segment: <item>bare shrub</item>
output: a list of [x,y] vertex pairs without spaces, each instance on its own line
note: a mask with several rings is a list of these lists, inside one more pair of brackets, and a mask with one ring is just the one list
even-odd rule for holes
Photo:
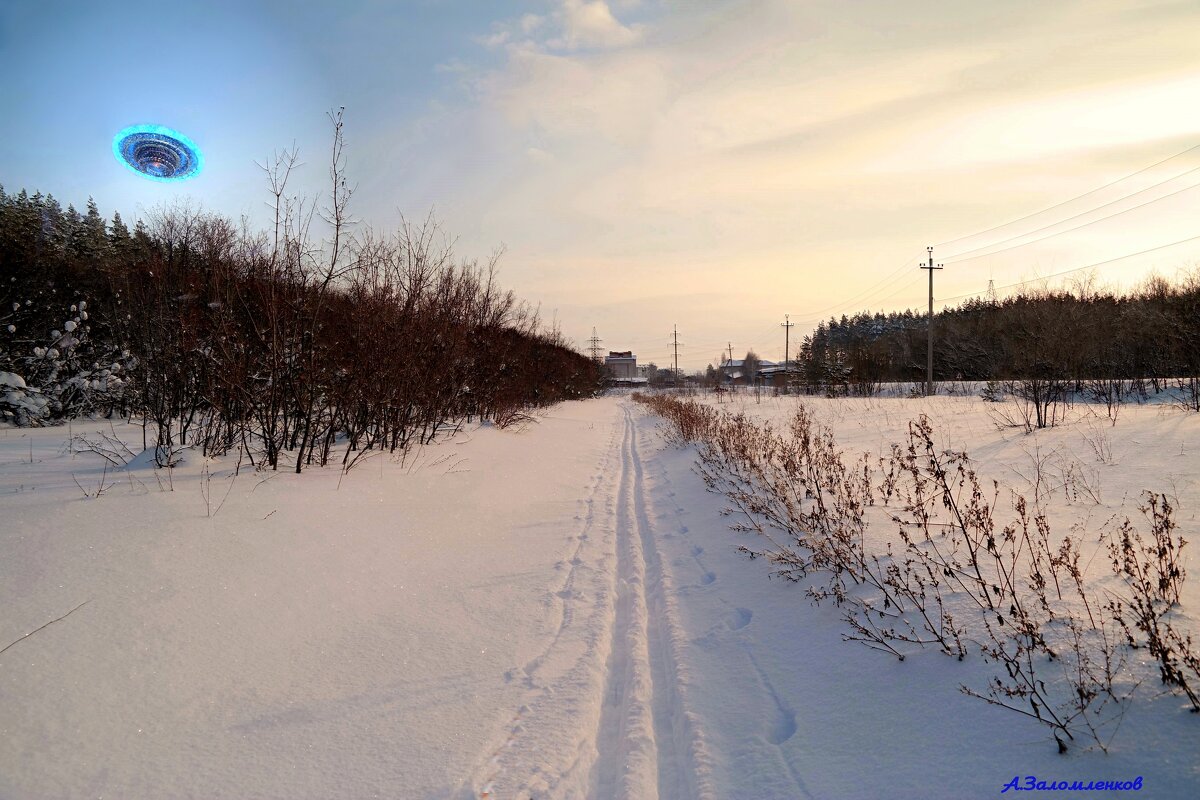
[[82,434],[73,437],[73,446],[76,452],[91,452],[101,457],[109,464],[115,467],[123,467],[135,457],[135,453],[114,433],[110,435],[103,432],[94,435]]
[[[1129,660],[1125,648],[1145,639],[1162,666],[1163,680],[1196,701],[1189,678],[1198,662],[1189,638],[1170,626],[1161,610],[1176,602],[1184,575],[1177,558],[1184,542],[1172,540],[1171,508],[1162,496],[1151,495],[1145,510],[1152,524],[1153,544],[1145,544],[1126,520],[1113,568],[1131,581],[1133,599],[1104,603],[1087,587],[1081,566],[1080,530],[1056,539],[1039,502],[1062,490],[1072,502],[1086,496],[1099,503],[1099,486],[1092,475],[1059,456],[1056,480],[1053,455],[1034,448],[1028,478],[1035,501],[1031,507],[1021,494],[1011,493],[1012,518],[1004,525],[996,518],[1000,486],[985,487],[966,453],[939,448],[926,416],[909,424],[908,441],[883,457],[846,457],[838,448],[831,430],[816,423],[803,405],[783,429],[673,397],[634,395],[668,420],[670,438],[699,444],[698,470],[709,490],[722,494],[732,504],[723,512],[739,517],[732,529],[762,536],[765,546],[740,545],[741,553],[770,562],[773,575],[804,584],[813,603],[832,602],[849,628],[842,638],[903,659],[914,649],[932,646],[962,661],[970,643],[997,671],[983,687],[959,686],[964,693],[1046,725],[1062,753],[1079,736],[1106,750],[1138,684],[1125,680]],[[882,517],[891,519],[896,535],[879,551],[868,545],[867,527]],[[951,605],[971,610],[955,618]]]
[[1101,426],[1095,425],[1090,420],[1087,429],[1081,432],[1081,435],[1095,456],[1096,460],[1102,464],[1110,466],[1117,464],[1113,449],[1111,437],[1107,431]]
[[1144,646],[1157,662],[1162,683],[1182,690],[1192,705],[1192,712],[1200,711],[1200,699],[1196,688],[1200,678],[1200,655],[1193,651],[1191,637],[1181,634],[1171,623],[1170,614],[1179,604],[1185,573],[1181,563],[1181,552],[1188,542],[1174,533],[1173,507],[1165,495],[1147,492],[1141,510],[1151,525],[1150,540],[1146,541],[1127,518],[1109,542],[1112,571],[1123,580],[1129,594],[1111,599],[1108,607],[1122,627],[1130,648],[1138,649]]
[[1122,406],[1132,392],[1132,387],[1129,381],[1118,378],[1103,378],[1089,381],[1085,386],[1086,393],[1092,400],[1104,404],[1107,415],[1111,425],[1115,426]]
[[1000,431],[1008,429],[1018,429],[1027,434],[1033,432],[1035,425],[1035,419],[1032,405],[1014,398],[1011,403],[1004,403],[1003,398],[1006,394],[994,396],[998,399],[990,401],[995,404],[988,410],[988,414],[994,425]]

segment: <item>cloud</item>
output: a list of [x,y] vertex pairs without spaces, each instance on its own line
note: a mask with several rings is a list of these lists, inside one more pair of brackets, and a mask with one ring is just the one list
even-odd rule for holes
[[[554,307],[587,308],[596,292],[586,275],[605,275],[625,298],[734,285],[760,300],[731,305],[722,322],[735,331],[768,312],[760,306],[791,297],[793,319],[866,290],[916,250],[1047,207],[1178,150],[1200,126],[1192,98],[1200,93],[1190,36],[1200,12],[1173,6],[1143,20],[1119,2],[1045,4],[1034,0],[1013,0],[1020,13],[985,4],[959,4],[951,14],[935,3],[740,0],[679,5],[563,0],[535,23],[515,18],[494,29],[500,62],[471,76],[472,95],[451,123],[461,139],[436,185],[457,187],[455,230],[511,245],[505,266],[515,286]],[[1177,238],[1173,206],[1159,225],[1129,214],[1136,223],[1095,242],[1123,253]],[[1091,251],[1074,240],[1069,250],[1017,251],[994,266],[997,283],[1025,262],[1063,268]],[[942,276],[951,295],[986,284],[992,264],[981,271],[959,270]],[[661,311],[696,329],[709,323],[697,309],[673,310],[665,299]],[[922,299],[924,288],[916,284],[913,294],[883,298],[890,307]]]
[[526,34],[531,34],[539,28],[540,28],[545,20],[544,17],[530,13],[521,17],[519,24],[521,31]]
[[[644,25],[627,25],[618,20],[606,0],[557,0],[556,6],[548,16],[528,13],[516,18],[494,23],[489,33],[476,37],[476,41],[491,50],[506,47],[515,52],[528,51],[549,51],[568,52],[605,50],[629,46],[641,40],[645,32]],[[635,2],[622,4],[624,8],[634,8]]]
[[497,112],[509,124],[505,136],[530,134],[555,146],[573,148],[580,146],[594,150],[597,142],[632,148],[641,147],[662,106],[670,101],[670,91],[663,64],[651,54],[633,54],[620,58],[580,58],[528,48],[512,49],[504,70],[491,76],[485,83],[486,109]]
[[[1140,144],[1152,130],[1155,138],[1186,136],[1200,137],[1200,70],[1193,73],[1162,78],[1140,76],[1122,81],[1016,98],[1003,103],[973,109],[970,113],[939,121],[935,133],[914,131],[868,168],[908,171],[967,167],[990,163],[1028,162],[1067,154]],[[930,147],[930,137],[946,146]],[[1071,133],[1067,136],[1046,135],[1054,131]]]
[[463,74],[469,72],[471,68],[467,63],[460,59],[456,58],[452,58],[446,61],[436,64],[434,68],[435,72],[446,74]]
[[562,4],[555,16],[561,27],[561,35],[546,42],[552,48],[566,50],[574,50],[586,48],[611,48],[628,46],[638,41],[643,33],[642,27],[637,25],[628,26],[621,23],[614,15],[605,0],[562,0]]
[[495,49],[500,47],[510,42],[512,38],[512,30],[509,25],[502,23],[497,23],[489,33],[477,36],[475,40],[486,48]]

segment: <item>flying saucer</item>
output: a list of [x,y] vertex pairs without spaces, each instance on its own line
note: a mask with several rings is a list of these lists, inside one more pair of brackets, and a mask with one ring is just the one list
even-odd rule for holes
[[197,175],[203,166],[203,157],[196,145],[186,136],[167,127],[156,125],[139,125],[126,128],[117,134],[113,142],[113,150],[117,159],[142,176],[157,181],[174,181],[186,179]]

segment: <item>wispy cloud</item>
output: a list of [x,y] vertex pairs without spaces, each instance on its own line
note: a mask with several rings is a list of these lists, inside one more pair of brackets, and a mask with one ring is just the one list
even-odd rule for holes
[[[786,309],[796,317],[867,289],[926,244],[984,228],[1094,187],[1161,155],[1178,139],[1200,134],[1200,81],[1190,34],[1200,22],[1195,4],[1133,4],[1116,0],[943,4],[937,2],[724,0],[683,5],[590,0],[557,0],[542,14],[509,17],[478,39],[488,56],[462,76],[470,95],[444,117],[423,185],[443,192],[450,225],[480,242],[507,242],[506,275],[549,307],[586,308],[590,297],[608,302],[649,297],[676,321],[705,327],[718,317],[733,335],[757,326],[762,316]],[[1048,269],[1124,240],[1131,249],[1167,236],[1188,214],[1171,205],[1151,221],[1130,215],[1127,227],[1056,249],[1015,253],[972,272],[962,269],[939,276],[954,294],[1035,261]],[[704,290],[719,286],[738,302],[666,300],[681,287]],[[913,293],[873,299],[901,305],[922,299],[916,280]],[[595,275],[603,275],[605,290],[597,294]]]
[[644,31],[641,26],[623,24],[615,17],[606,0],[562,0],[561,8],[554,14],[562,29],[562,35],[548,41],[549,46],[559,49],[572,50],[583,48],[607,48],[627,46],[637,41]]
[[[625,24],[619,20],[606,0],[555,0],[553,7],[547,15],[529,13],[507,20],[494,23],[489,32],[476,37],[476,41],[491,50],[506,46],[518,52],[536,50],[576,51],[581,50],[602,50],[629,46],[641,40],[646,28],[639,24]],[[639,4],[626,2],[622,7],[633,8]]]

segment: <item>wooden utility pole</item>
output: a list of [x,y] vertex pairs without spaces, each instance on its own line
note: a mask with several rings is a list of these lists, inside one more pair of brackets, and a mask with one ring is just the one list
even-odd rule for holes
[[679,385],[678,348],[678,336],[677,325],[675,325],[673,333],[674,353],[674,383],[677,388]]
[[939,264],[935,268],[933,258],[933,246],[926,247],[929,255],[928,265],[919,268],[929,270],[928,312],[927,331],[928,335],[927,352],[927,371],[926,396],[932,396],[934,392],[933,365],[933,311],[934,270],[944,268]]
[[794,327],[794,323],[790,323],[790,315],[785,314],[785,321],[781,324],[785,329],[785,364],[784,362],[785,376],[788,369],[790,359],[789,336],[791,327]]

